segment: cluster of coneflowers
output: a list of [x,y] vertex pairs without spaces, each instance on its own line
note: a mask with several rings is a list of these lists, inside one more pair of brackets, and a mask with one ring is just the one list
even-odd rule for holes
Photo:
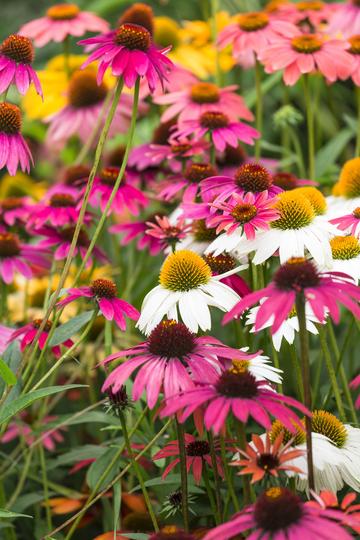
[[[30,146],[39,161],[48,156],[54,167],[45,189],[25,195],[21,190],[0,199],[0,348],[5,384],[0,402],[0,440],[5,446],[19,440],[25,468],[15,486],[1,477],[1,508],[17,512],[16,502],[30,476],[34,444],[53,452],[67,437],[66,427],[45,406],[25,411],[41,388],[67,382],[75,354],[91,368],[85,379],[70,376],[70,381],[90,384],[90,408],[103,397],[113,417],[115,438],[101,443],[110,454],[83,451],[71,470],[72,475],[89,467],[88,486],[70,507],[77,512],[65,522],[55,525],[52,514],[61,514],[56,482],[48,483],[44,450],[40,455],[44,491],[43,498],[48,538],[67,527],[64,540],[74,537],[100,497],[114,499],[114,531],[105,530],[97,539],[125,538],[120,534],[146,532],[150,540],[176,540],[244,538],[276,540],[319,539],[348,540],[360,532],[360,505],[355,502],[360,488],[360,431],[356,414],[360,401],[351,392],[360,385],[359,365],[345,364],[346,351],[357,345],[360,311],[360,129],[350,132],[356,143],[341,161],[337,180],[323,185],[316,171],[315,85],[345,85],[349,96],[356,95],[360,122],[360,2],[353,0],[342,3],[271,1],[263,11],[233,14],[219,32],[216,28],[217,12],[212,12],[215,77],[204,77],[181,64],[177,43],[163,43],[150,6],[138,3],[121,13],[113,29],[102,19],[71,4],[51,5],[43,18],[31,21],[3,40],[0,51],[0,166],[17,179],[18,169],[29,174],[33,163]],[[264,139],[263,77],[279,73],[277,89],[302,83],[305,102],[307,164],[268,158],[270,144]],[[63,43],[62,70],[66,79],[59,107],[52,87],[47,90],[46,70],[38,75],[33,67],[34,51],[50,42]],[[22,96],[35,91],[50,107],[42,121],[47,128],[42,150],[22,135]],[[246,69],[255,74],[255,116],[233,82]],[[119,496],[129,506],[134,481],[142,491],[140,519],[120,519]],[[281,112],[296,152],[302,153],[290,105]],[[174,490],[163,495],[152,490],[155,465]],[[224,49],[232,59],[233,72],[223,72],[219,60]],[[337,342],[336,325],[349,325],[344,343]],[[76,41],[82,61],[69,54],[69,39]],[[25,398],[13,415],[5,408],[19,396]],[[327,395],[319,388],[322,375],[326,380]],[[152,116],[152,129],[140,130]],[[102,394],[93,398],[99,380]],[[99,33],[79,42],[86,32]],[[31,289],[45,279],[45,287]],[[11,371],[16,383],[7,382]]]

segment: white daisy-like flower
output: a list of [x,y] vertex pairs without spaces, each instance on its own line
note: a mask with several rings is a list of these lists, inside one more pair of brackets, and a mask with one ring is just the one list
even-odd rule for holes
[[[285,339],[290,344],[294,343],[296,332],[299,332],[299,326],[298,319],[295,310],[282,324],[278,330],[273,334],[271,336],[275,350],[280,351],[282,340]],[[308,331],[314,335],[318,335],[318,331],[314,323],[320,323],[314,315],[309,305],[307,303],[305,307],[306,323],[306,327]],[[254,327],[257,313],[261,306],[256,306],[249,311],[246,317],[245,325],[252,325],[250,332],[255,334],[255,329]],[[274,321],[274,317],[270,317],[257,331],[272,327]]]
[[209,252],[208,247],[217,237],[215,229],[207,227],[205,220],[201,219],[202,220],[192,220],[192,230],[188,233],[186,237],[179,242],[176,247],[177,250],[188,249],[197,253],[201,255],[206,252],[207,253]]
[[[216,237],[205,250],[205,254],[212,253],[216,256],[224,252],[233,254],[237,252],[237,248],[240,244],[240,248],[244,243],[248,242],[246,237],[244,233],[239,229],[230,234],[223,233]],[[245,252],[244,255],[248,255]]]
[[304,257],[309,253],[319,265],[330,267],[332,260],[331,250],[329,241],[331,237],[337,234],[336,228],[317,212],[309,197],[304,196],[302,188],[284,192],[278,195],[275,207],[280,213],[279,219],[271,223],[270,230],[257,234],[254,240],[250,241],[242,238],[236,246],[235,251],[239,256],[255,252],[253,259],[253,264],[261,264],[278,252],[281,265],[293,257]]
[[[314,471],[315,491],[329,490],[335,493],[347,485],[356,491],[360,491],[360,429],[344,424],[332,414],[323,410],[315,410],[312,417],[312,438]],[[293,459],[290,464],[300,468],[303,472],[296,477],[297,490],[308,491],[307,465],[306,455]],[[303,440],[295,440],[295,448],[306,450],[305,433],[303,433]],[[272,436],[276,434],[273,429]],[[288,474],[293,477],[293,472]],[[298,438],[302,438],[299,433]]]
[[338,217],[350,213],[356,208],[360,206],[360,156],[349,160],[344,164],[341,170],[338,182],[334,185],[333,195],[327,198],[328,208],[328,212],[331,218]]
[[[271,383],[280,384],[282,383],[282,376],[283,370],[280,369],[273,366],[268,356],[261,355],[260,353],[255,355],[249,355],[249,357],[245,359],[242,358],[238,360],[235,356],[232,362],[237,367],[242,367],[250,372],[254,376],[257,381],[265,380]],[[238,349],[242,352],[248,353],[249,347],[245,347]]]
[[345,273],[352,277],[357,284],[360,279],[360,240],[354,236],[337,236],[331,239],[330,243],[332,251],[333,261],[331,269],[333,271]]
[[213,276],[210,266],[195,252],[188,250],[181,250],[169,255],[164,262],[160,272],[159,280],[160,284],[150,291],[146,296],[142,305],[140,318],[137,323],[137,327],[146,334],[149,334],[166,315],[170,319],[178,320],[179,315],[184,323],[192,332],[196,333],[199,327],[205,331],[211,329],[211,318],[209,306],[214,306],[225,312],[229,311],[240,299],[239,295],[232,289],[219,281],[227,276],[242,270],[242,265],[226,273]]

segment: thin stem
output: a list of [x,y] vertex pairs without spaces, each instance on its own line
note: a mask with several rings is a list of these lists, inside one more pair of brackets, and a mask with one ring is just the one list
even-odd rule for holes
[[234,507],[235,511],[238,512],[240,508],[235,492],[234,488],[232,475],[230,472],[227,460],[225,442],[224,437],[220,436],[221,453],[227,485]]
[[313,106],[311,98],[310,87],[310,80],[308,74],[304,74],[303,78],[304,86],[304,93],[306,113],[307,124],[308,142],[308,176],[310,180],[315,180],[315,148],[314,125],[314,115]]
[[129,155],[131,149],[135,131],[139,98],[140,78],[138,78],[135,84],[133,105],[131,121],[127,143],[124,154],[124,156],[120,170],[109,199],[105,207],[94,233],[86,253],[82,260],[75,278],[75,284],[76,284],[91,254],[106,221],[108,217],[108,214],[119,187],[124,175]]
[[52,528],[52,524],[51,509],[49,505],[49,493],[46,466],[45,454],[43,446],[39,444],[39,451],[41,470],[43,486],[44,496],[44,500],[46,511],[46,520],[48,529],[51,530]]
[[212,512],[215,518],[215,522],[218,526],[220,523],[219,517],[212,488],[211,488],[208,471],[208,467],[206,463],[204,463],[203,472],[203,476],[205,484],[206,489],[210,503]]
[[[255,120],[256,128],[262,135],[263,113],[263,100],[261,83],[262,75],[262,68],[260,63],[256,57],[255,64],[255,77],[256,99],[256,108],[255,113],[256,118]],[[259,159],[261,155],[261,137],[255,141],[255,158]]]
[[[280,369],[279,355],[277,350],[275,348],[273,343],[272,338],[270,334],[268,334],[270,341],[271,345],[272,355],[274,363],[274,366],[278,369]],[[283,387],[282,383],[278,383],[277,388],[278,388],[278,392],[282,394],[283,392]]]
[[[246,431],[243,422],[237,421],[236,422],[239,447],[239,448],[244,451],[246,450],[247,441],[246,438]],[[243,475],[243,497],[244,507],[250,503],[251,499],[250,479],[248,475]]]
[[[300,354],[302,371],[302,375],[304,398],[304,405],[311,411],[311,399],[310,372],[309,349],[308,335],[306,327],[305,304],[305,298],[303,292],[299,292],[296,297],[296,310],[299,324]],[[306,439],[306,448],[308,472],[308,484],[310,490],[314,490],[314,473],[313,464],[312,441],[312,431],[311,418],[308,416],[305,417]]]
[[355,157],[359,157],[360,155],[360,87],[356,85],[355,86],[356,97],[357,115],[357,134],[355,152]]
[[222,521],[222,511],[220,485],[220,480],[216,455],[214,443],[214,439],[211,430],[208,433],[208,439],[210,450],[211,461],[213,470],[215,485],[215,495],[217,514],[219,518],[219,523],[223,522]]
[[6,322],[8,312],[7,305],[7,285],[0,277],[0,319],[2,322]]
[[22,468],[18,483],[9,500],[6,505],[6,508],[11,509],[13,505],[16,501],[19,495],[22,491],[24,485],[27,478],[32,458],[33,450],[30,448],[28,451],[24,464]]
[[140,467],[137,461],[135,461],[133,451],[131,445],[124,414],[122,411],[119,411],[119,416],[122,428],[122,432],[125,442],[125,446],[130,459],[131,463],[136,475],[140,485],[151,520],[155,531],[158,532],[159,530],[159,526],[154,512],[148,492],[146,487],[144,481]]
[[184,428],[183,426],[176,418],[178,440],[179,446],[180,461],[181,479],[182,507],[184,527],[185,532],[189,532],[189,522],[188,499],[188,485],[187,478],[186,455],[185,445]]
[[297,392],[300,397],[301,401],[304,402],[304,391],[302,381],[301,367],[300,367],[296,351],[296,348],[295,341],[292,345],[288,344],[290,354],[290,358],[295,376],[295,384]]

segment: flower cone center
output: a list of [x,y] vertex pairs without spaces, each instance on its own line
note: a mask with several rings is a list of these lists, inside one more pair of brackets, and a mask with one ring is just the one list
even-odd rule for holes
[[248,163],[244,164],[238,168],[235,174],[235,184],[246,192],[250,191],[253,192],[260,192],[269,189],[272,183],[272,178],[269,172],[266,168],[259,164],[255,163]]
[[34,57],[34,49],[30,39],[24,36],[13,34],[8,37],[2,42],[0,50],[0,54],[1,54],[19,63],[25,64],[29,64],[33,61]]
[[19,241],[17,236],[11,233],[0,234],[0,257],[4,258],[9,257],[17,256],[21,250]]
[[90,173],[90,168],[84,165],[74,165],[67,168],[64,175],[64,182],[66,185],[70,185],[70,186],[75,184],[79,181],[82,180],[87,179]]
[[264,454],[260,454],[257,458],[257,465],[265,471],[267,471],[275,468],[279,466],[279,462],[278,458],[274,455],[270,453],[262,453]]
[[285,488],[277,487],[272,487],[262,493],[255,504],[254,513],[254,517],[257,525],[265,531],[270,532],[274,532],[278,530],[284,529],[298,522],[303,515],[301,499],[291,491]]
[[214,240],[217,236],[216,231],[214,228],[207,228],[205,220],[195,220],[192,224],[192,232],[196,241],[201,242],[206,242]]
[[70,81],[68,89],[68,100],[70,105],[76,108],[90,107],[90,106],[95,105],[103,101],[107,93],[107,87],[103,82],[98,86],[96,79],[96,73],[90,69],[83,71],[78,71],[73,74]]
[[62,4],[58,4],[49,8],[47,11],[47,16],[54,20],[70,20],[75,18],[80,12],[80,10],[78,6],[74,4],[68,4],[64,3]]
[[184,175],[186,179],[193,183],[198,183],[203,180],[209,177],[216,175],[217,171],[211,164],[207,163],[192,163],[187,167]]
[[322,46],[322,40],[314,34],[307,34],[305,35],[297,36],[291,39],[291,44],[292,48],[297,52],[306,54],[310,54],[316,52],[320,50]]
[[[32,323],[33,327],[37,329],[42,325],[43,321],[43,319],[39,319],[41,318],[37,319],[34,319]],[[52,326],[52,322],[49,320],[47,320],[44,327],[43,331],[45,332],[49,332],[51,330]]]
[[297,187],[297,180],[296,176],[291,173],[283,172],[278,172],[273,175],[273,181],[274,185],[281,187],[282,189],[286,191],[294,189]]
[[13,197],[9,197],[0,201],[0,207],[5,211],[13,210],[19,208],[23,207],[23,203],[21,198]]
[[293,257],[281,266],[274,274],[274,282],[277,287],[282,290],[294,290],[298,292],[305,289],[305,288],[318,286],[320,279],[316,268],[312,262],[300,257]]
[[323,215],[326,211],[327,207],[326,200],[323,194],[317,188],[310,186],[303,186],[305,187],[296,188],[296,193],[299,193],[303,195],[308,199],[312,206],[314,210],[316,215]]
[[316,215],[313,207],[309,200],[305,196],[300,193],[296,193],[293,191],[286,191],[279,194],[274,207],[279,213],[279,218],[271,223],[271,227],[278,228],[283,230],[294,229],[299,229],[310,225]]
[[95,297],[100,299],[102,298],[111,299],[117,296],[117,288],[114,282],[110,280],[104,279],[95,279],[91,284],[90,288]]
[[257,210],[256,206],[248,203],[241,204],[237,204],[231,212],[231,214],[235,221],[241,224],[244,224],[252,220],[257,214]]
[[54,194],[50,199],[49,205],[55,208],[70,207],[74,207],[76,206],[76,202],[72,195],[68,194]]
[[195,84],[191,87],[190,95],[192,101],[199,104],[216,103],[220,100],[220,94],[218,86],[216,84],[204,82],[199,83]]
[[309,11],[307,10],[314,11],[321,11],[324,7],[324,3],[320,1],[303,1],[305,2],[300,2],[296,4],[296,8],[300,11]]
[[123,23],[117,30],[115,39],[117,44],[131,50],[140,50],[146,52],[149,48],[151,44],[151,35],[149,31],[145,28],[137,24]]
[[349,45],[350,43],[350,47],[347,51],[353,54],[356,55],[360,54],[360,35],[356,35],[349,38],[348,39]]
[[189,144],[183,143],[185,144],[175,144],[171,145],[171,151],[173,154],[180,155],[185,153],[191,150],[192,146]]
[[173,320],[165,320],[158,324],[156,328],[151,333],[148,339],[148,348],[150,353],[163,358],[177,358],[181,359],[189,354],[194,350],[196,343],[196,337],[183,323],[179,323]]
[[212,273],[217,275],[222,274],[231,270],[235,267],[236,263],[234,258],[229,255],[225,253],[215,256],[212,254],[202,256],[211,269]]
[[217,392],[223,396],[229,398],[237,398],[250,399],[255,397],[258,393],[257,383],[255,378],[251,373],[246,370],[234,370],[232,367],[231,369],[223,373],[216,384]]
[[168,256],[161,269],[159,281],[164,288],[174,291],[189,291],[207,283],[211,277],[211,269],[203,259],[197,254],[188,250],[181,250]]
[[266,27],[269,23],[269,18],[266,13],[258,12],[252,12],[248,13],[239,15],[237,20],[239,26],[243,31],[247,32],[251,32],[260,30]]
[[229,121],[228,117],[224,114],[220,112],[212,111],[207,111],[201,115],[199,121],[201,126],[210,130],[215,129],[223,128],[229,125]]
[[140,26],[144,28],[152,35],[154,30],[154,17],[152,8],[148,5],[140,2],[132,5],[124,12],[119,21],[119,27],[123,24],[134,24]]
[[118,167],[106,167],[101,170],[99,174],[102,183],[110,186],[114,186],[116,182],[119,172],[120,168]]
[[19,107],[13,104],[2,102],[0,105],[0,132],[8,134],[16,134],[20,132],[21,126],[21,115]]
[[357,219],[360,219],[360,207],[357,207],[353,212],[353,216]]
[[186,453],[188,456],[195,457],[202,457],[209,454],[210,452],[209,442],[202,440],[198,440],[188,443],[186,446]]
[[304,444],[306,440],[305,430],[300,428],[297,424],[294,426],[297,432],[293,433],[286,428],[279,420],[275,420],[272,425],[270,433],[270,439],[273,444],[278,436],[283,432],[283,445],[287,444],[290,440],[294,439],[293,441],[293,445],[298,446],[296,445]]
[[360,244],[358,239],[353,236],[348,236],[344,237],[338,236],[331,239],[330,242],[332,253],[334,259],[343,260],[350,260],[359,256],[360,254]]
[[346,442],[347,438],[347,432],[346,428],[343,423],[339,420],[332,414],[326,411],[322,410],[317,410],[313,412],[311,420],[312,426],[312,431],[323,435],[327,437],[339,448],[343,447]]
[[354,198],[360,196],[360,157],[346,161],[341,171],[338,183],[338,195],[341,195],[347,198]]

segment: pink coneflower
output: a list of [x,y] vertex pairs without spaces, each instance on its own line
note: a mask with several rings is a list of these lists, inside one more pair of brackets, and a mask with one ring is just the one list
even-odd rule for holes
[[[128,180],[126,172],[112,202],[109,212],[114,212],[121,214],[126,208],[134,215],[138,215],[141,207],[145,208],[148,204],[148,199],[140,190],[129,184]],[[94,207],[100,206],[103,213],[109,200],[118,176],[120,167],[104,167],[95,179],[90,195],[89,200],[90,204]]]
[[176,172],[180,172],[182,168],[182,164],[190,157],[204,155],[210,145],[207,141],[198,141],[194,142],[188,139],[183,140],[174,142],[174,144],[145,144],[133,149],[128,163],[132,166],[136,166],[137,170],[142,171],[149,167],[162,166],[166,161],[171,171]]
[[[184,433],[185,442],[186,464],[188,475],[192,469],[192,471],[194,478],[196,484],[200,484],[204,465],[212,468],[212,461],[210,453],[210,445],[206,440],[196,439],[192,434]],[[155,454],[152,459],[155,461],[161,459],[172,457],[176,458],[166,467],[162,475],[162,479],[165,479],[168,474],[180,463],[180,457],[179,444],[178,440],[173,440],[162,449]],[[221,457],[216,454],[216,465],[219,476],[223,477],[224,475],[222,465]],[[217,450],[219,450],[219,445],[217,442]]]
[[218,111],[203,112],[198,119],[187,120],[178,125],[172,134],[172,141],[175,138],[182,138],[192,136],[197,140],[202,138],[207,135],[211,136],[211,140],[218,151],[224,151],[227,145],[237,147],[240,142],[250,145],[254,145],[254,139],[260,138],[260,133],[254,128],[242,122],[234,121],[230,120],[228,116]]
[[15,105],[3,101],[0,105],[0,146],[1,150],[0,159],[0,169],[6,166],[10,175],[15,176],[19,164],[22,171],[30,172],[30,162],[33,163],[31,152],[28,146],[20,132],[22,123],[22,119],[20,109]]
[[29,280],[33,277],[33,271],[37,268],[45,269],[49,266],[44,249],[40,245],[35,245],[25,244],[20,241],[17,235],[9,232],[0,233],[0,278],[7,284],[13,283],[15,272],[19,273]]
[[298,540],[303,538],[307,540],[317,540],[324,538],[335,540],[351,540],[352,537],[341,524],[344,515],[341,511],[329,509],[316,508],[308,502],[304,502],[292,491],[283,487],[272,487],[261,493],[256,502],[233,516],[231,520],[215,528],[204,536],[204,540],[227,540],[240,534],[249,529],[253,529],[253,533],[247,538],[254,540],[259,538],[275,540]]
[[157,97],[153,100],[160,105],[170,105],[163,114],[161,118],[161,122],[166,122],[176,117],[179,123],[189,120],[194,120],[198,118],[205,112],[221,112],[229,118],[235,121],[240,118],[251,121],[255,118],[246,105],[242,97],[236,93],[237,85],[233,85],[222,88],[213,83],[207,82],[196,82],[184,90],[170,93]]
[[[8,341],[11,342],[18,338],[18,337],[23,336],[21,341],[20,346],[21,351],[24,351],[26,347],[32,343],[34,339],[37,334],[39,328],[43,321],[42,319],[34,319],[33,321],[21,327],[14,331]],[[38,341],[39,346],[40,350],[43,350],[52,326],[52,322],[48,320],[45,325],[44,329],[41,334]],[[58,358],[61,356],[61,350],[60,345],[55,345],[51,349],[55,357]],[[73,341],[70,339],[68,339],[60,344],[68,348],[69,348],[73,345]]]
[[234,193],[228,202],[222,201],[216,202],[211,206],[218,211],[222,211],[220,215],[215,215],[207,220],[210,227],[216,227],[216,234],[225,231],[228,236],[237,231],[242,233],[250,240],[254,239],[255,235],[258,230],[268,230],[270,222],[275,220],[280,216],[274,207],[274,199],[268,197],[267,190],[259,193],[248,192],[243,195]]
[[[79,215],[78,201],[79,199],[78,191],[73,188],[65,186],[56,186],[54,189],[50,190],[43,200],[39,203],[33,206],[31,215],[29,218],[28,223],[30,227],[34,226],[37,228],[42,226],[47,222],[54,226],[62,226],[76,223]],[[85,223],[89,223],[91,217],[88,213],[85,217]]]
[[133,387],[133,399],[138,400],[146,388],[148,406],[152,409],[156,403],[160,392],[163,391],[165,397],[169,398],[180,392],[194,387],[193,378],[205,380],[209,377],[214,377],[221,369],[221,363],[218,357],[228,358],[234,356],[235,350],[228,347],[213,337],[207,336],[198,337],[183,324],[172,320],[164,320],[153,329],[146,341],[132,348],[111,355],[103,362],[107,363],[113,360],[129,356],[133,357],[113,370],[107,378],[101,390],[106,391],[110,386],[115,393],[136,369],[142,366],[136,376]]
[[165,187],[161,189],[160,193],[158,194],[158,198],[166,201],[170,201],[181,198],[184,203],[193,202],[197,196],[200,186],[200,182],[208,177],[212,177],[217,174],[217,170],[209,163],[203,163],[199,162],[193,163],[190,162],[186,167],[182,175],[175,177],[170,177],[164,181]]
[[192,229],[192,224],[187,224],[183,218],[179,218],[173,225],[167,216],[161,216],[155,215],[155,222],[146,222],[149,228],[146,230],[146,234],[158,239],[161,243],[163,250],[169,246],[173,248],[182,239],[186,238],[188,231]]
[[273,335],[289,315],[295,304],[297,293],[303,293],[307,302],[320,323],[323,323],[329,314],[338,324],[340,316],[338,304],[342,304],[360,319],[360,307],[358,303],[360,299],[360,289],[352,281],[351,277],[344,274],[333,272],[320,273],[312,262],[301,257],[294,257],[281,266],[275,273],[272,282],[265,288],[251,293],[240,301],[224,318],[224,324],[238,316],[258,302],[263,301],[255,317],[255,332],[271,317],[274,317],[271,329]]
[[[89,136],[103,111],[104,100],[109,90],[105,83],[97,84],[95,71],[89,69],[84,71],[78,71],[74,72],[69,83],[67,94],[67,105],[59,111],[45,119],[50,125],[47,135],[47,142],[49,146],[62,146],[73,136],[78,136],[80,140],[84,143],[88,140]],[[132,102],[131,96],[123,94],[117,107],[115,113],[109,132],[109,137],[117,133],[125,133],[129,127],[131,114]],[[140,105],[140,109],[143,110],[143,105]],[[105,122],[106,114],[103,115]],[[98,127],[101,131],[102,125]]]
[[[216,378],[212,377],[211,382],[206,382],[203,377],[197,377],[198,385],[194,388],[185,388],[182,393],[168,398],[165,406],[161,413],[162,417],[171,415],[180,411],[179,416],[180,421],[183,422],[201,406],[204,410],[204,424],[207,429],[212,429],[216,434],[220,432],[230,414],[240,421],[246,423],[250,417],[266,429],[270,429],[272,425],[270,415],[282,421],[290,431],[294,432],[296,425],[301,425],[299,418],[289,407],[293,407],[305,414],[311,414],[304,406],[293,398],[279,394],[269,388],[267,380],[257,381],[254,375],[240,364],[234,363],[230,369],[216,374]],[[239,357],[233,354],[233,358]]]
[[[350,53],[353,60],[353,66],[351,71],[349,75],[353,81],[356,86],[360,86],[360,23],[359,25],[359,33],[355,35],[348,37],[347,41],[349,45],[347,52]],[[360,14],[360,9],[359,12]]]
[[42,47],[51,41],[58,42],[63,42],[68,35],[79,37],[83,35],[87,32],[107,32],[109,27],[107,22],[90,12],[85,11],[81,11],[77,5],[64,3],[54,5],[48,9],[45,16],[27,23],[21,27],[19,33],[32,39],[37,47]]
[[[59,443],[63,442],[64,438],[61,431],[67,429],[63,427],[57,429],[43,430],[49,423],[54,421],[58,418],[55,416],[45,416],[41,422],[42,426],[37,426],[36,432],[25,420],[19,420],[10,423],[4,434],[0,439],[0,442],[5,444],[12,441],[17,438],[23,439],[28,446],[32,445],[38,437],[37,431],[41,429],[41,434],[40,434],[42,446],[49,451],[54,451]],[[23,418],[27,416],[22,414],[21,414]]]
[[[218,44],[221,49],[229,45],[232,45],[234,59],[243,59],[246,54],[252,53],[256,54],[265,49],[277,35],[277,30],[273,19],[265,12],[251,12],[238,15],[235,22],[225,27],[220,33],[218,37]],[[280,28],[282,23],[277,23]]]
[[[46,248],[55,248],[54,255],[55,260],[65,260],[69,252],[75,229],[75,225],[71,225],[58,229],[46,226],[36,230],[37,235],[45,236],[45,239],[39,242],[39,246]],[[78,255],[84,258],[90,243],[89,237],[83,228],[80,232],[74,253],[74,258]],[[92,255],[87,262],[87,267],[92,263],[93,257],[103,264],[109,262],[104,252],[99,247],[95,246],[93,250]]]
[[64,306],[81,298],[88,298],[95,301],[104,317],[109,321],[114,320],[115,322],[122,331],[126,331],[126,324],[125,315],[131,319],[136,321],[139,317],[139,312],[129,303],[121,299],[117,298],[117,287],[113,281],[105,279],[95,279],[90,285],[77,288],[71,288],[67,290],[68,296],[64,299],[57,303],[57,306]]
[[360,5],[358,0],[347,0],[346,2],[337,4],[334,13],[329,22],[328,32],[331,34],[336,35],[340,34],[345,37],[351,36],[356,34],[360,34]]
[[[227,253],[222,253],[215,256],[212,252],[202,256],[211,269],[213,276],[224,274],[238,266],[238,261],[233,257]],[[220,280],[220,281],[234,290],[240,297],[244,297],[251,292],[250,287],[242,277],[236,274],[233,274]]]
[[294,473],[300,473],[304,471],[288,462],[300,456],[304,455],[305,450],[292,449],[293,439],[283,445],[284,433],[285,432],[281,432],[272,443],[268,433],[266,433],[265,441],[258,435],[252,434],[252,442],[247,444],[245,450],[238,450],[241,455],[241,459],[232,461],[230,465],[242,467],[241,471],[237,474],[242,475],[252,474],[251,483],[255,483],[260,481],[268,475],[270,477],[278,477],[280,471],[291,471]]
[[0,47],[0,93],[7,91],[11,84],[15,84],[19,92],[23,95],[26,93],[31,83],[33,83],[38,94],[43,96],[40,82],[35,71],[31,66],[34,58],[34,51],[33,46],[29,38],[16,34],[12,34],[3,41]]
[[0,221],[9,226],[18,225],[25,225],[32,211],[32,206],[30,203],[30,199],[26,197],[8,197],[0,200]]
[[258,193],[266,191],[271,198],[283,190],[278,186],[274,185],[271,173],[263,166],[256,162],[250,162],[242,165],[237,169],[233,177],[225,176],[215,176],[202,181],[201,186],[201,193],[203,198],[209,192],[217,193],[217,200],[226,200],[236,193],[242,195],[247,192]]
[[148,234],[149,224],[151,222],[155,223],[155,216],[150,216],[141,221],[117,224],[110,227],[109,231],[114,234],[119,233],[125,233],[121,241],[121,245],[126,245],[138,237],[137,248],[140,251],[146,248],[149,250],[150,255],[156,255],[162,251],[163,247],[162,241]]
[[132,88],[138,78],[145,77],[149,87],[150,92],[153,92],[160,81],[161,85],[166,78],[167,72],[172,69],[173,63],[164,55],[170,50],[170,46],[164,49],[158,49],[153,45],[151,35],[149,31],[140,25],[128,23],[123,23],[116,30],[102,35],[80,41],[79,44],[86,45],[96,45],[95,49],[90,55],[83,65],[84,68],[95,61],[99,62],[99,66],[97,78],[99,85],[102,81],[106,70],[110,67],[113,75],[117,77],[122,76],[127,87]]
[[[270,73],[284,69],[283,79],[286,85],[294,85],[303,74],[319,71],[330,82],[335,82],[338,78],[346,79],[352,71],[353,64],[353,60],[350,54],[345,50],[347,46],[346,42],[338,39],[331,39],[327,40],[319,34],[308,33],[304,35],[298,27],[289,23],[285,31],[281,33],[264,49],[259,54],[259,60],[264,64],[266,73]],[[287,24],[285,23],[274,23],[277,24]]]

